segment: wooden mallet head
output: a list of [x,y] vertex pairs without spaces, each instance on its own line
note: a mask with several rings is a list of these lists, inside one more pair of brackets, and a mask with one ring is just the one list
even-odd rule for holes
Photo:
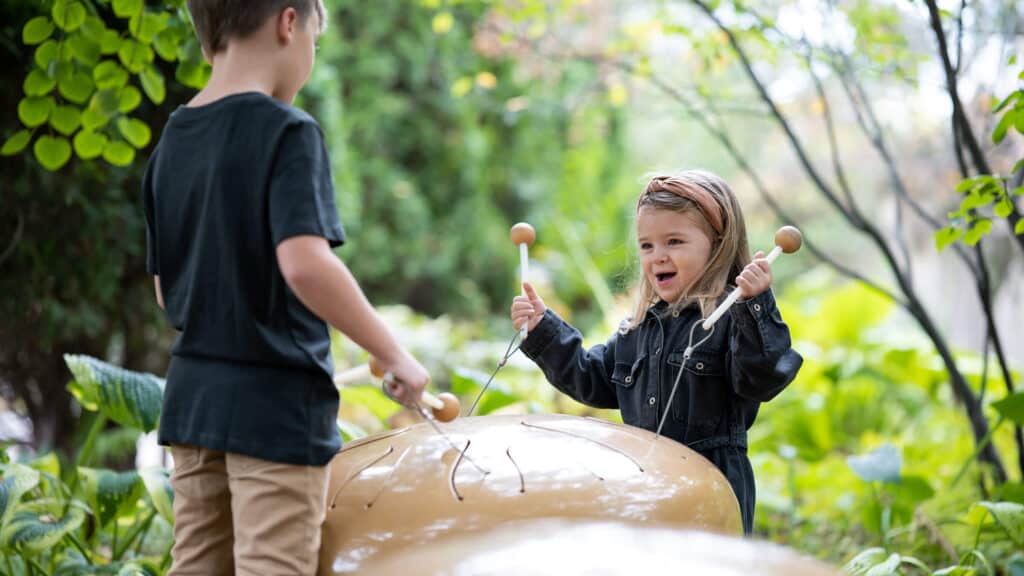
[[510,238],[513,244],[517,245],[524,244],[531,247],[537,237],[534,229],[529,223],[521,222],[514,225],[510,231]]
[[[449,422],[458,417],[461,411],[461,406],[457,397],[453,394],[446,392],[435,396],[424,390],[421,396],[421,401],[430,408],[435,419],[441,422]],[[376,358],[371,357],[369,364],[370,371],[375,377],[384,378],[386,374],[379,362]]]

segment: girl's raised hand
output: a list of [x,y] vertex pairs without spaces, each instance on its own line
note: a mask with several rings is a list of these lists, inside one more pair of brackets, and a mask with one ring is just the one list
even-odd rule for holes
[[770,265],[765,258],[765,254],[759,250],[754,256],[754,260],[744,268],[740,275],[736,279],[736,285],[741,291],[741,296],[745,299],[750,299],[760,294],[769,288],[772,280]]
[[518,330],[527,322],[527,330],[532,331],[543,317],[547,307],[529,282],[524,282],[523,286],[526,296],[518,296],[514,298],[511,308],[511,317],[514,327]]

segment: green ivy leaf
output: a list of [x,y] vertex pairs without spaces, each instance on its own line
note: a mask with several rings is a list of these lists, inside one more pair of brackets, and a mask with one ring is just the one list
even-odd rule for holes
[[983,236],[987,235],[992,230],[992,221],[988,218],[979,218],[974,221],[969,230],[963,235],[963,242],[969,246],[973,246],[977,244]]
[[996,197],[995,193],[987,192],[972,191],[972,192],[965,196],[960,205],[960,210],[965,212],[969,210],[978,208],[990,204]]
[[115,141],[111,140],[106,145],[103,152],[103,159],[115,166],[125,167],[131,164],[135,157],[135,150],[123,141]]
[[85,130],[96,130],[106,125],[110,121],[110,116],[103,113],[92,103],[83,111],[82,123]]
[[18,109],[18,114],[19,118],[24,125],[31,128],[41,125],[46,122],[52,109],[55,104],[53,97],[34,97],[24,98],[19,102]]
[[158,70],[153,67],[148,67],[141,73],[140,78],[142,87],[148,98],[155,104],[160,105],[164,100],[166,96],[166,92],[164,76]]
[[105,527],[114,519],[134,508],[136,500],[141,496],[143,487],[138,473],[133,470],[119,473],[108,470],[101,470],[84,467],[80,467],[79,472],[81,476],[83,489],[91,505],[95,516],[100,527]]
[[121,93],[119,111],[124,114],[128,114],[134,110],[141,104],[142,96],[139,90],[133,86],[126,86]]
[[117,119],[117,128],[127,141],[133,146],[138,149],[144,148],[150,142],[151,136],[151,132],[148,126],[140,120],[133,118],[128,118],[123,116]]
[[117,89],[125,86],[129,78],[128,72],[116,62],[110,60],[106,60],[98,65],[93,71],[93,78],[97,88],[102,90],[109,89]]
[[81,124],[81,110],[72,106],[57,106],[51,111],[49,122],[52,127],[63,135],[68,136],[75,132]]
[[167,27],[167,17],[166,13],[157,14],[150,12],[142,12],[133,16],[129,24],[129,30],[131,34],[142,42],[148,44],[152,43],[156,35]]
[[11,156],[20,153],[27,145],[31,139],[31,132],[23,129],[12,135],[4,144],[0,151],[0,155],[5,156]]
[[131,72],[137,74],[141,72],[153,61],[154,55],[152,48],[133,40],[123,40],[118,51],[118,56],[123,65]]
[[54,23],[63,30],[69,32],[74,31],[84,23],[87,15],[85,7],[78,0],[56,0],[52,8],[51,13]]
[[113,0],[113,9],[115,14],[121,18],[130,18],[141,12],[143,8],[143,0]]
[[119,110],[120,106],[120,96],[118,90],[110,89],[98,91],[94,94],[90,102],[90,108],[92,108],[109,119],[115,115]]
[[92,40],[81,34],[74,34],[65,39],[71,51],[72,56],[77,60],[90,67],[95,66],[101,57],[99,43]]
[[51,20],[45,16],[38,16],[28,21],[23,28],[22,33],[22,40],[25,45],[37,45],[49,38],[52,34],[55,28]]
[[73,141],[74,150],[78,157],[84,160],[91,160],[101,155],[108,141],[106,137],[102,134],[98,134],[90,130],[82,130],[77,133]]
[[46,41],[37,48],[34,55],[34,59],[38,67],[44,70],[50,70],[50,63],[58,60],[60,51],[58,43],[52,39]]
[[1014,231],[1015,235],[1020,235],[1024,234],[1024,218],[1020,219],[1014,227]]
[[80,29],[80,33],[98,45],[99,45],[107,28],[102,19],[96,16],[88,16]]
[[966,193],[974,187],[976,183],[975,179],[971,178],[968,178],[963,180],[957,185],[955,189],[957,193]]
[[[164,381],[151,374],[127,370],[88,356],[65,354],[64,359],[79,386],[84,400],[98,404],[100,412],[119,424],[147,432],[154,430],[159,419]],[[104,148],[103,157],[115,165],[128,165],[134,157],[134,151],[122,142],[109,142]],[[118,144],[127,150],[127,154],[116,149],[111,153],[111,147]],[[116,160],[120,161],[127,157],[127,162],[123,164],[109,160],[108,153]]]
[[109,55],[117,53],[121,46],[122,40],[119,34],[113,30],[105,30],[100,41],[100,49],[102,54]]
[[1013,111],[1005,113],[995,128],[992,133],[992,141],[996,144],[1001,143],[1005,136],[1010,126],[1014,125],[1014,116]]
[[29,72],[23,83],[23,91],[28,96],[43,96],[50,93],[56,85],[56,81],[48,76],[45,72],[37,68]]
[[95,85],[90,75],[82,71],[76,70],[69,75],[58,79],[58,90],[63,97],[72,102],[78,104],[84,104],[94,92]]
[[55,171],[64,166],[70,158],[71,154],[71,147],[67,139],[63,137],[42,136],[36,142],[34,146],[35,157],[43,167],[50,171]]

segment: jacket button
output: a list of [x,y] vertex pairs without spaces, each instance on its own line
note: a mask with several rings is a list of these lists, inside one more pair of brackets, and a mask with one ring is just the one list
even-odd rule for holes
[[759,311],[758,312],[762,309],[761,308],[760,304],[756,304],[756,302],[753,307],[755,311]]
[[629,384],[630,383],[632,382],[632,378],[631,376],[627,376],[625,379],[625,383]]
[[648,403],[653,406],[656,402],[656,398],[652,396],[652,397],[649,398]]
[[704,369],[704,365],[702,362],[698,362],[695,367],[699,370],[703,370]]

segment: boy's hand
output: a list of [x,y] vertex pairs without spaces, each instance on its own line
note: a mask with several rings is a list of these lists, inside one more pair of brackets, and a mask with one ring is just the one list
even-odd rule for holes
[[772,276],[770,266],[761,250],[754,255],[754,260],[744,268],[740,275],[736,279],[736,284],[741,292],[741,296],[745,299],[750,299],[760,294],[769,288],[772,280]]
[[394,378],[391,382],[386,383],[388,394],[402,405],[412,405],[413,400],[419,402],[423,391],[430,380],[427,370],[414,358],[404,351],[397,361],[390,364],[381,364],[384,370],[391,373]]
[[528,322],[527,326],[527,330],[532,331],[541,320],[546,310],[546,307],[543,301],[537,294],[532,286],[529,282],[524,282],[523,287],[527,296],[518,296],[514,298],[511,308],[511,318],[516,329],[519,330],[525,322]]

